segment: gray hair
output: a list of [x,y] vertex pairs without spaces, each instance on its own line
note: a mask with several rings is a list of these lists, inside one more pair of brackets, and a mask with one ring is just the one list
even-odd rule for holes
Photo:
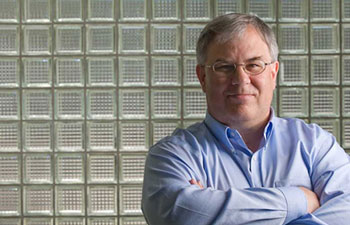
[[241,36],[247,27],[248,25],[252,25],[261,35],[262,38],[267,45],[270,51],[270,56],[272,61],[276,61],[278,58],[278,47],[275,36],[271,28],[259,18],[257,16],[248,14],[231,13],[217,17],[206,25],[200,34],[196,47],[197,59],[198,64],[204,64],[206,60],[208,47],[210,43],[214,41],[218,43],[224,43],[228,41]]

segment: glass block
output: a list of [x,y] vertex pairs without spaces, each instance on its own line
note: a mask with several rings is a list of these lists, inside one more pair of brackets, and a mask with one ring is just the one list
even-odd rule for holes
[[163,138],[172,134],[176,128],[180,127],[180,123],[179,122],[161,121],[152,121],[153,140],[153,144],[157,143],[157,142]]
[[330,133],[334,136],[335,136],[338,142],[340,139],[340,124],[339,119],[315,119],[311,120],[312,123],[316,123],[317,124]]
[[120,149],[126,151],[147,151],[149,147],[149,126],[147,122],[121,122],[119,125],[119,134],[120,139],[119,143],[120,145]]
[[339,29],[338,24],[313,24],[311,27],[311,52],[314,53],[334,53],[339,52]]
[[0,218],[0,225],[21,225],[21,219],[19,218]]
[[115,183],[116,181],[116,169],[117,167],[115,155],[107,154],[89,154],[88,157],[88,182],[91,183]]
[[350,56],[343,55],[342,60],[342,84],[350,84]]
[[103,185],[100,186],[88,186],[88,215],[116,215],[117,213],[117,193],[116,186]]
[[18,119],[19,117],[19,108],[20,110],[19,101],[19,96],[18,91],[14,90],[4,91],[6,90],[0,90],[0,106],[1,104],[0,111],[0,120],[7,119]]
[[112,119],[116,118],[116,95],[115,90],[88,90],[88,118],[91,119]]
[[85,199],[85,188],[84,186],[76,185],[74,186],[68,185],[64,186],[56,186],[56,194],[55,192],[56,199],[55,204],[56,202],[56,215],[84,215],[85,213],[85,205],[84,207]]
[[148,107],[149,107],[148,98],[148,90],[146,89],[122,89],[119,93],[119,111],[120,119],[147,119],[148,117],[149,112]]
[[82,38],[82,26],[80,25],[57,25],[55,26],[56,36],[56,52],[59,54],[77,54],[82,53],[82,43],[83,45]]
[[310,0],[311,4],[311,21],[338,21],[339,19],[339,10],[338,1],[330,0]]
[[23,93],[23,111],[24,111],[23,115],[24,119],[51,119],[52,115],[52,106],[51,99],[52,101],[51,92],[48,90],[24,90]]
[[308,89],[306,88],[280,88],[280,100],[279,104],[280,116],[285,117],[304,117],[308,116]]
[[52,132],[51,123],[43,122],[24,122],[23,125],[23,131],[24,145],[23,147],[24,151],[52,151],[52,146],[51,148],[52,142]]
[[146,20],[146,10],[147,6],[146,4],[146,0],[121,0],[121,12],[120,10],[122,20],[133,20],[131,21],[140,20]]
[[24,0],[25,5],[24,12],[24,20],[27,22],[50,22],[51,9],[50,0]]
[[53,219],[51,218],[24,218],[24,225],[53,225]]
[[84,119],[84,90],[82,89],[80,90],[55,90],[55,118],[58,119]]
[[111,218],[105,217],[100,217],[92,218],[90,217],[88,221],[88,225],[117,225],[117,222],[115,217]]
[[283,53],[307,53],[308,51],[308,28],[307,24],[281,24],[279,27],[279,44],[280,52]]
[[249,0],[247,4],[247,9],[249,13],[255,14],[265,21],[274,21],[276,13],[275,12],[275,1],[273,0]]
[[175,90],[170,89],[168,90],[152,90],[151,97],[151,103],[152,109],[151,107],[152,118],[168,118],[166,119],[175,118],[180,118],[180,110],[181,112],[180,104],[180,100],[181,94],[180,90],[175,89]]
[[19,155],[7,154],[0,154],[0,184],[7,184],[20,183],[20,179],[21,163],[22,165],[21,160]]
[[102,87],[111,86],[115,86],[116,82],[116,78],[114,62],[115,58],[87,58],[88,72],[88,85],[91,86],[104,86]]
[[308,83],[308,70],[309,66],[308,61],[308,56],[281,56],[280,59],[280,69],[279,73],[280,79],[279,78],[280,85],[307,85]]
[[134,154],[121,154],[120,157],[120,169],[121,167],[120,174],[120,180],[123,182],[128,182],[126,183],[135,182],[142,182],[143,180],[146,157],[146,154],[138,154],[132,153]]
[[[0,22],[18,22],[19,18],[19,0],[4,0],[0,1]],[[0,223],[1,225],[1,221]]]
[[120,220],[120,224],[123,225],[147,225],[147,223],[144,218],[145,217],[121,217]]
[[342,0],[341,2],[342,6],[341,4],[342,16],[342,21],[347,22],[349,22],[350,20],[350,0]]
[[84,183],[84,155],[82,154],[57,154],[56,157],[56,183]]
[[79,217],[58,217],[60,218],[56,218],[56,223],[54,224],[59,225],[83,225],[87,224],[85,222],[85,218]]
[[201,1],[195,0],[185,0],[184,6],[185,6],[184,10],[185,20],[209,20],[210,18],[210,1],[208,0],[199,0]]
[[88,122],[87,127],[88,137],[88,149],[91,151],[114,151],[116,148],[116,124],[112,122]]
[[88,19],[91,20],[107,21],[111,21],[114,20],[114,1],[108,0],[88,0]]
[[[19,29],[17,25],[12,26],[8,25],[1,25],[0,28],[0,55],[14,55],[19,54]],[[1,2],[0,5],[1,7]]]
[[81,0],[59,0],[57,1],[56,12],[56,19],[60,22],[73,21],[82,21],[82,4]]
[[308,0],[281,0],[279,6],[279,20],[281,21],[290,22],[305,21],[305,23],[308,19]]
[[52,77],[51,60],[47,58],[24,58],[22,59],[23,69],[23,86],[26,87],[51,87],[52,81]]
[[52,183],[52,176],[53,178],[52,169],[52,159],[51,155],[47,154],[25,154],[24,157],[24,182],[27,183]]
[[312,56],[311,63],[311,83],[315,85],[326,84],[335,85],[339,84],[339,56]]
[[197,77],[196,73],[196,69],[197,61],[196,57],[190,56],[185,56],[183,61],[184,73],[184,85],[187,86],[199,86],[200,84]]
[[16,122],[4,122],[0,123],[0,152],[4,152],[7,151],[12,152],[16,152],[20,151],[20,146],[21,142],[20,135],[20,131],[19,124]]
[[53,215],[53,187],[51,186],[46,186],[40,185],[42,186],[25,186],[24,189],[24,215]]
[[146,26],[144,25],[120,25],[119,28],[119,52],[122,53],[147,53],[146,46]]
[[234,13],[234,12],[238,13],[243,11],[243,7],[242,0],[216,0],[215,2],[216,8],[215,6],[216,11],[215,15],[218,16],[230,13]]
[[56,58],[55,63],[55,70],[56,74],[55,81],[55,85],[60,87],[67,86],[74,86],[83,87],[84,85],[84,74],[83,63],[83,59],[79,58]]
[[115,51],[115,36],[114,25],[87,25],[87,52],[90,53],[101,53],[99,54],[108,53],[114,53]]
[[345,116],[349,117],[350,115],[350,88],[343,88],[342,93],[343,93],[342,98],[343,104],[342,115]]
[[179,53],[180,39],[180,29],[179,25],[153,25],[152,28],[152,35],[151,33],[152,38],[151,42],[152,48],[152,52],[155,53],[164,53],[168,54],[173,53]]
[[350,120],[348,119],[344,119],[342,123],[342,135],[343,133],[342,140],[343,140],[342,145],[343,148],[349,148],[350,146]]
[[120,186],[120,206],[121,214],[124,215],[142,215],[141,206],[142,190],[142,186],[140,185],[124,185]]
[[39,26],[25,26],[23,30],[24,36],[24,53],[27,54],[50,54],[51,50],[51,30],[50,26],[43,26],[37,25]]
[[19,187],[7,186],[0,186],[0,216],[19,216],[21,213],[21,190]]
[[83,123],[81,122],[57,122],[55,123],[56,133],[56,149],[59,151],[83,151],[84,149],[84,134]]
[[20,78],[19,77],[19,72],[20,68],[19,61],[17,58],[1,58],[0,61],[0,87],[18,87]]
[[203,93],[201,89],[184,89],[184,118],[203,118],[205,117],[206,109],[207,109],[206,98],[205,94]]
[[153,0],[152,4],[153,14],[153,19],[155,20],[159,20],[163,21],[168,20],[178,20],[180,19],[179,12],[180,12],[179,7],[179,1],[175,0]]
[[311,109],[312,116],[334,117],[338,117],[339,115],[339,89],[337,88],[312,88],[311,91],[311,101],[312,111]]
[[147,86],[148,84],[148,58],[144,57],[120,57],[119,60],[119,85],[122,86]]
[[184,35],[183,39],[185,43],[184,46],[184,52],[187,53],[196,53],[196,45],[200,34],[204,27],[205,26],[197,24],[199,25],[194,24],[188,25],[185,24],[183,30],[184,28]]
[[181,71],[180,58],[178,57],[152,57],[152,85],[157,86],[164,86],[162,85],[171,86],[178,86],[180,85],[181,77]]
[[183,127],[186,128],[187,128],[197,123],[203,122],[203,120],[194,120],[190,119],[192,120],[184,120],[183,123]]
[[342,27],[342,52],[347,53],[349,53],[350,51],[350,25],[346,24],[343,24]]

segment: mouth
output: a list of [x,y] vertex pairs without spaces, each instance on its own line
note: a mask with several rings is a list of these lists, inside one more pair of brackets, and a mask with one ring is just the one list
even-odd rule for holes
[[234,101],[239,102],[244,102],[249,100],[255,97],[255,95],[254,94],[246,93],[229,93],[228,95],[227,93],[227,98],[228,98]]

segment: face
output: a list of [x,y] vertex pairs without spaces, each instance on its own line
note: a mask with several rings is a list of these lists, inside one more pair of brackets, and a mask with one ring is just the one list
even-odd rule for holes
[[[252,76],[244,72],[243,67],[239,65],[234,72],[227,76],[217,76],[210,68],[197,65],[196,72],[202,88],[206,95],[208,108],[209,113],[217,120],[231,127],[235,127],[243,124],[243,123],[252,125],[262,123],[269,117],[270,111],[270,107],[273,96],[273,91],[275,88],[276,77],[278,70],[278,61],[266,66],[265,70],[260,74]],[[238,64],[247,62],[253,59],[259,59],[267,63],[271,62],[270,52],[268,47],[259,34],[253,27],[248,26],[239,39],[233,40],[222,44],[212,43],[208,46],[207,57],[205,64],[210,65],[218,61],[223,61]]]

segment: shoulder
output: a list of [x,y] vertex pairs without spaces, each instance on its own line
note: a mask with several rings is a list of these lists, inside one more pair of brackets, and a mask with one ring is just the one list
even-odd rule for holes
[[307,123],[303,120],[295,118],[277,118],[277,116],[274,120],[274,136],[279,139],[285,143],[289,142],[294,145],[297,145],[301,144],[310,150],[314,149],[327,148],[332,148],[330,147],[338,144],[334,136],[330,133],[322,128],[318,125],[314,123]]
[[277,117],[275,118],[274,119],[274,128],[278,131],[282,132],[293,133],[302,135],[306,135],[310,137],[317,137],[321,135],[331,136],[331,134],[327,131],[322,128],[318,125],[314,123],[307,123],[303,120],[296,118],[281,118]]
[[208,132],[207,128],[203,122],[201,122],[192,125],[186,129],[178,128],[169,136],[165,137],[159,141],[150,148],[151,153],[162,151],[163,154],[165,150],[166,151],[170,151],[173,153],[186,151],[195,152],[202,149],[201,145],[203,144],[203,139],[206,139]]

